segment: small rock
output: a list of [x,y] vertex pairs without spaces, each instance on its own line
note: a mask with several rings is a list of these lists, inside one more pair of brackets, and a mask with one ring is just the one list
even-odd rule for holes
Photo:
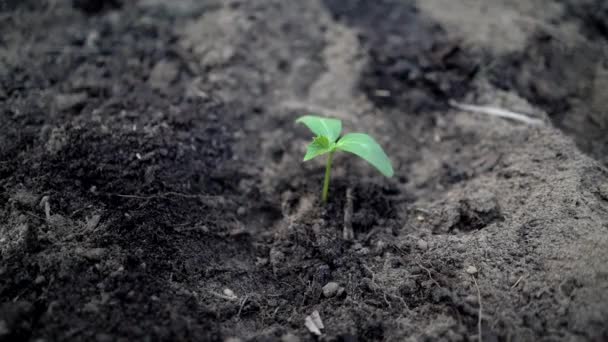
[[223,294],[229,298],[229,299],[234,300],[238,298],[238,297],[231,289],[227,288],[226,287],[223,291]]
[[239,206],[241,207],[238,207],[237,211],[237,215],[240,216],[244,216],[246,214],[246,210],[245,207]]
[[264,266],[268,264],[268,258],[262,258],[258,257],[257,256],[255,265],[258,267],[260,267]]
[[119,266],[119,268],[111,273],[110,276],[112,277],[116,277],[120,275],[120,274],[124,272],[124,268],[123,266]]
[[608,201],[608,184],[599,184],[598,187],[599,194],[604,200]]
[[387,245],[384,241],[380,240],[378,240],[375,245],[374,248],[374,252],[377,254],[383,254],[383,253],[387,247]]
[[165,89],[169,87],[171,83],[175,81],[178,75],[179,71],[178,66],[174,63],[164,60],[157,63],[153,68],[150,74],[148,81],[151,87],[157,89]]
[[476,267],[474,266],[469,266],[468,268],[467,266],[466,272],[471,275],[473,275],[477,274],[478,271]]
[[96,214],[91,217],[86,219],[86,230],[91,231],[95,229],[99,223],[100,221],[101,216],[97,214]]
[[456,252],[461,253],[465,253],[467,250],[467,248],[465,244],[460,243],[456,245],[454,249],[455,249]]
[[97,303],[93,301],[86,303],[83,308],[84,313],[85,312],[92,313],[97,313],[100,311],[99,307]]
[[336,295],[340,287],[338,283],[334,282],[328,282],[322,289],[323,294],[327,299]]
[[417,246],[419,249],[424,251],[428,249],[428,242],[422,239],[421,239],[417,241]]
[[80,93],[64,94],[59,94],[55,96],[55,106],[58,111],[65,111],[78,108],[79,107],[83,107],[88,98],[88,94],[85,92],[78,92]]
[[92,30],[94,31],[89,32],[86,38],[85,42],[85,46],[89,48],[93,48],[96,47],[100,37],[100,35],[98,31]]
[[34,284],[39,285],[45,282],[46,278],[42,275],[40,275],[36,277],[34,281]]
[[478,303],[478,297],[475,295],[469,295],[465,297],[465,302],[472,305],[477,305]]
[[229,337],[224,340],[224,342],[243,342],[243,340],[237,337]]
[[87,259],[95,261],[101,260],[105,255],[106,253],[106,249],[104,248],[95,248],[85,249],[80,247],[76,249],[76,253],[81,256],[85,257]]
[[281,342],[300,342],[300,338],[295,335],[291,333],[287,333],[281,337]]

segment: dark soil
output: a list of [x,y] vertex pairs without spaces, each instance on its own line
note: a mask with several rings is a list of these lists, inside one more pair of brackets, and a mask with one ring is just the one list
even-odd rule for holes
[[[77,0],[69,1],[0,1],[0,341],[378,341],[558,341],[608,341],[608,120],[607,7],[600,1],[455,0],[307,1]],[[385,180],[364,162],[343,154],[336,157],[329,204],[318,201],[324,161],[300,162],[311,134],[293,123],[297,116],[311,112],[341,118],[346,131],[366,131],[377,138],[393,161],[397,176]],[[545,119],[547,125],[537,126],[452,109],[449,101],[501,107]],[[305,318],[317,310],[326,326],[318,338],[305,327]],[[344,239],[343,227],[353,225],[354,239]],[[352,215],[345,214],[352,199]]]

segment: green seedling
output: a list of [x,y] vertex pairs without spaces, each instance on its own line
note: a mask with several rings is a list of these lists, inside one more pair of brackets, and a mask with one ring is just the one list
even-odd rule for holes
[[362,158],[371,164],[386,177],[392,177],[394,173],[390,160],[378,143],[369,135],[361,133],[348,133],[341,137],[342,124],[340,120],[307,115],[297,119],[295,123],[302,123],[308,127],[316,136],[312,142],[308,145],[304,160],[304,162],[328,153],[322,196],[323,203],[327,203],[333,154],[337,151],[344,151],[352,153]]

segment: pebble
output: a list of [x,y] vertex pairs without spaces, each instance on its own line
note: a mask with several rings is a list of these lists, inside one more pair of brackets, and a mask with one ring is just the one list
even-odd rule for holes
[[477,305],[478,303],[478,297],[475,295],[469,295],[465,297],[465,302],[472,305]]
[[88,94],[84,92],[78,92],[80,93],[66,94],[59,94],[55,96],[55,104],[58,111],[64,111],[72,109],[84,105],[88,99]]
[[417,241],[417,246],[420,250],[424,250],[423,251],[428,249],[428,242],[422,239],[421,239]]
[[297,336],[291,333],[287,333],[281,337],[281,342],[300,342],[300,338]]
[[34,283],[37,285],[42,284],[47,279],[42,275],[40,275],[35,278]]
[[468,268],[467,266],[466,272],[471,275],[477,274],[478,271],[476,267],[474,266],[469,266]]
[[460,243],[456,245],[455,250],[459,253],[463,253],[467,251],[467,248],[465,244]]
[[93,248],[89,249],[77,248],[76,253],[90,260],[97,261],[95,260],[100,260],[104,257],[106,253],[106,249],[104,248]]
[[238,298],[234,292],[230,289],[229,288],[225,288],[223,291],[223,294],[228,297],[232,299],[234,299]]
[[179,72],[178,66],[174,63],[164,60],[159,62],[154,66],[152,70],[148,81],[151,87],[158,89],[163,89],[167,88],[177,79]]
[[229,337],[224,340],[224,342],[243,342],[243,340],[237,337]]
[[322,287],[323,295],[328,298],[335,296],[338,291],[340,287],[338,283],[334,282],[329,282],[329,283]]

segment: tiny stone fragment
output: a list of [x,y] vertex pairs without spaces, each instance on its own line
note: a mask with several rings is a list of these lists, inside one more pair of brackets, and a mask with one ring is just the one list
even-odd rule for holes
[[305,320],[305,327],[313,334],[319,336],[321,336],[321,331],[319,327],[315,324],[311,317],[312,316],[307,316]]
[[80,247],[76,249],[76,253],[81,256],[87,259],[95,261],[102,259],[105,255],[106,253],[106,249],[104,248],[97,248],[85,249]]
[[428,244],[425,240],[421,239],[417,241],[417,246],[420,250],[424,250],[423,251],[428,249]]
[[152,70],[149,78],[149,82],[150,86],[156,89],[163,89],[167,88],[177,79],[179,72],[178,66],[174,63],[167,61],[160,61],[154,66]]
[[35,278],[34,283],[37,285],[42,284],[47,279],[42,275],[40,275]]
[[311,316],[313,321],[320,329],[324,329],[324,325],[321,319],[319,312],[316,310],[312,312]]
[[86,102],[88,98],[88,94],[84,92],[78,92],[80,93],[66,94],[59,94],[55,96],[55,105],[58,111],[65,111],[73,109],[77,109],[79,107],[83,107]]
[[329,282],[322,288],[323,294],[327,298],[335,296],[340,287],[339,288],[339,284],[335,282]]
[[281,342],[300,342],[300,338],[297,336],[291,333],[287,333],[281,337]]
[[476,267],[474,266],[469,266],[468,268],[467,266],[466,272],[471,275],[477,274],[478,271]]
[[229,337],[224,340],[224,342],[243,342],[243,340],[237,337]]
[[223,294],[229,298],[233,300],[238,298],[234,292],[230,289],[229,288],[225,288],[223,291]]

